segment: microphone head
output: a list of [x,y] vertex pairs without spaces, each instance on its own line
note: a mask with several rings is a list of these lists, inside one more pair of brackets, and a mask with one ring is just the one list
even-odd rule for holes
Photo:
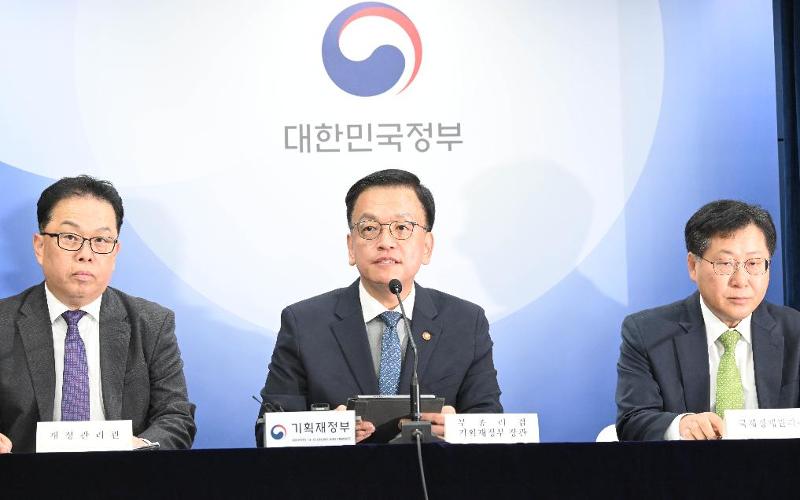
[[394,294],[398,294],[402,292],[402,283],[397,279],[391,279],[388,285],[390,291]]

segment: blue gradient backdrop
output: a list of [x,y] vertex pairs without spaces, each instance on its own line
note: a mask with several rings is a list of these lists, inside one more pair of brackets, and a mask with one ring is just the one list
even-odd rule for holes
[[[686,272],[682,225],[695,209],[714,198],[733,197],[761,204],[778,219],[779,205],[772,14],[769,2],[702,1],[662,1],[665,56],[664,88],[661,114],[648,162],[622,214],[606,238],[580,266],[539,299],[491,325],[504,405],[508,411],[538,411],[543,441],[593,440],[597,432],[615,419],[614,393],[620,322],[627,313],[680,299],[694,290]],[[253,445],[253,424],[258,406],[249,396],[257,393],[263,383],[274,340],[271,333],[239,321],[199,295],[173,274],[137,236],[136,228],[123,225],[124,250],[120,255],[113,285],[135,295],[145,296],[175,310],[191,399],[198,404],[196,447],[245,447]],[[0,162],[0,296],[12,295],[42,279],[31,250],[31,236],[35,229],[35,203],[41,190],[53,181]],[[597,278],[614,281],[627,276],[628,296],[627,304],[608,297],[596,287]],[[782,304],[781,262],[776,254],[768,300]],[[625,268],[610,267],[604,257],[622,252],[627,256]],[[591,281],[578,270],[589,266],[594,270]],[[559,246],[557,233],[543,244]]]

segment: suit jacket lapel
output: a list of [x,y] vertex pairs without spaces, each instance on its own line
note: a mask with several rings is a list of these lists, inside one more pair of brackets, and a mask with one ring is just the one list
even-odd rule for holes
[[42,284],[31,292],[21,307],[22,315],[18,321],[18,327],[26,355],[29,370],[41,421],[49,421],[53,419],[55,387],[55,369],[52,326],[49,319],[49,312],[45,295],[44,285]]
[[343,355],[359,387],[360,394],[379,394],[378,381],[373,366],[373,362],[359,298],[358,279],[346,289],[337,302],[335,313],[338,319],[332,324],[332,330],[341,349]]
[[100,312],[99,328],[100,356],[100,368],[105,416],[107,420],[116,420],[121,418],[121,411],[123,395],[124,376],[126,371],[128,348],[131,329],[127,317],[127,313],[116,293],[108,287],[103,295]]
[[684,301],[684,313],[679,324],[684,331],[678,334],[674,340],[683,386],[686,410],[690,412],[710,411],[710,386],[708,352],[708,346],[706,338],[705,325],[700,308],[699,293],[696,292]]
[[782,378],[784,340],[782,333],[776,328],[776,323],[762,303],[753,313],[751,321],[751,332],[753,348],[755,379],[759,408],[773,408],[777,407]]
[[[418,374],[421,380],[441,335],[442,326],[437,319],[438,311],[434,304],[429,292],[415,283],[416,294],[411,323],[412,335],[417,346],[419,355],[418,366]],[[400,380],[399,393],[409,393],[413,364],[413,353],[409,342],[404,360]],[[429,340],[423,340],[422,335],[423,331],[430,333]]]

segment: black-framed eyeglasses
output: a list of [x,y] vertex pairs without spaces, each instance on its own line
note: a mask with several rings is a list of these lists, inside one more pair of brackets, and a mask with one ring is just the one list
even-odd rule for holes
[[768,271],[770,260],[763,258],[753,258],[740,262],[735,260],[725,261],[711,261],[700,256],[696,256],[711,264],[713,268],[714,273],[721,276],[730,276],[738,269],[744,269],[750,276],[759,276],[764,274]]
[[430,230],[429,228],[413,221],[392,221],[388,223],[380,223],[374,220],[366,219],[358,222],[350,226],[350,230],[355,229],[361,238],[368,240],[373,240],[379,237],[384,226],[388,226],[390,234],[397,240],[406,240],[410,238],[417,226],[426,231]]
[[40,234],[57,238],[57,243],[60,248],[68,251],[75,252],[79,251],[83,246],[87,240],[93,253],[100,254],[107,254],[112,253],[118,241],[119,240],[108,237],[98,236],[87,238],[77,234],[67,232],[57,233],[40,232]]

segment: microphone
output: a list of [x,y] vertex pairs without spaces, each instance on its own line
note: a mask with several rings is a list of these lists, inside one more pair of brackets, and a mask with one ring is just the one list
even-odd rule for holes
[[410,413],[412,422],[420,422],[420,400],[418,376],[418,352],[417,347],[410,330],[403,303],[400,295],[402,291],[402,283],[397,279],[391,279],[388,285],[390,291],[397,297],[407,337],[411,346],[414,355],[412,375],[410,391]]
[[260,404],[260,413],[256,421],[255,434],[256,432],[256,447],[260,448],[264,446],[265,438],[264,413],[280,412],[284,411],[283,407],[278,403],[273,404],[267,401],[263,401],[254,395],[251,395],[251,398]]
[[421,460],[420,442],[433,442],[442,440],[432,434],[431,422],[421,420],[420,411],[420,388],[418,378],[418,349],[411,332],[400,293],[402,292],[402,283],[397,279],[391,279],[388,285],[389,290],[397,297],[405,327],[405,331],[414,355],[410,392],[410,411],[411,421],[403,424],[401,428],[401,434],[389,442],[393,444],[412,441],[417,443],[420,462],[420,469],[425,483]]
[[434,442],[442,440],[433,435],[431,423],[427,421],[421,421],[420,412],[420,391],[418,379],[418,350],[410,329],[401,297],[402,283],[397,279],[391,279],[388,285],[389,290],[397,297],[405,327],[406,334],[413,351],[414,357],[410,391],[410,409],[411,421],[403,424],[401,428],[401,434],[392,440],[389,444],[402,444],[410,441],[416,443],[421,482],[425,500],[428,500],[427,485],[422,457],[422,442]]

